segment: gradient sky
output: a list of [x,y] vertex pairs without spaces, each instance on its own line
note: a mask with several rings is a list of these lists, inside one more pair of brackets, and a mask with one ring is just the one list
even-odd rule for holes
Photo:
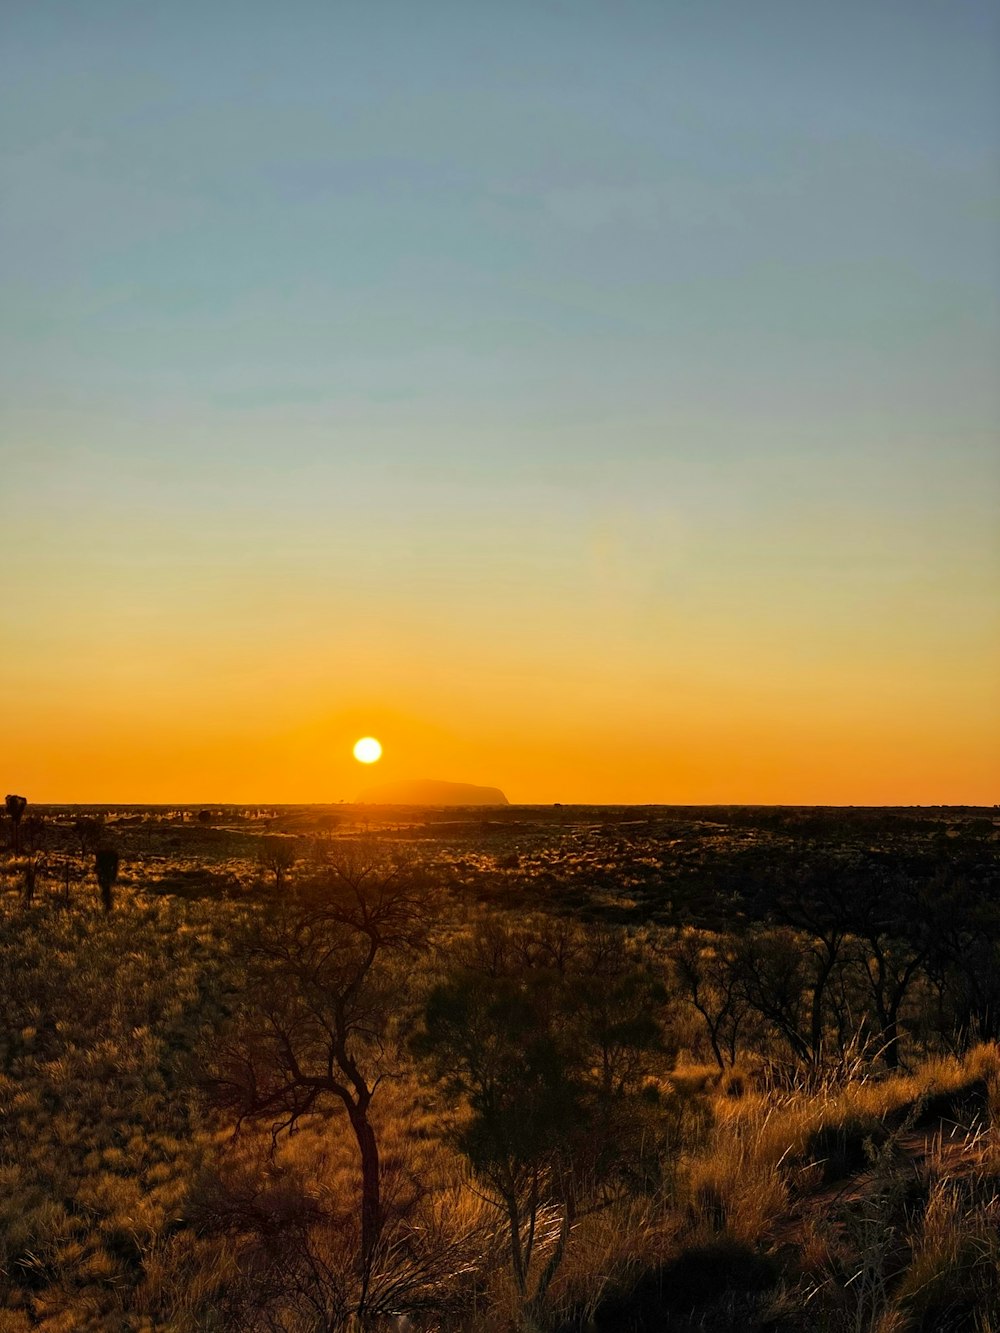
[[0,377],[0,486],[2,782],[38,801],[318,801],[351,798],[371,777],[349,755],[357,735],[382,738],[379,778],[431,777],[499,784],[513,801],[921,803],[1000,801],[1000,10],[988,0],[549,2],[138,2],[8,4],[0,21]]

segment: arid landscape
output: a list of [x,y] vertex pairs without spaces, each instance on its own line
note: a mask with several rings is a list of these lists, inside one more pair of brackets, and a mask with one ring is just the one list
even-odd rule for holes
[[93,1330],[546,1330],[993,1330],[1000,1298],[1000,878],[1000,822],[991,808],[913,809],[286,806],[270,808],[33,807],[6,815],[2,872],[0,1145],[2,1332]]
[[308,1],[24,0],[0,6],[0,771],[0,1333],[1000,1333],[1000,136],[1000,6],[987,0],[704,0]]

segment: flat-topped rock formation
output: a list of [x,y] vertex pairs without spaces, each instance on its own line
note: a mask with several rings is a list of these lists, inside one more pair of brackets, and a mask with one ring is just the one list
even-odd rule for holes
[[505,806],[510,804],[500,788],[454,782],[431,780],[410,780],[389,783],[367,787],[357,798],[357,803],[366,804],[448,806]]

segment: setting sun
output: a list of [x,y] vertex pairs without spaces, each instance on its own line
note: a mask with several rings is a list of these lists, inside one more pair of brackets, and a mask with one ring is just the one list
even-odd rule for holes
[[354,745],[353,752],[355,759],[364,764],[371,764],[377,762],[382,756],[382,746],[378,740],[370,736],[359,739]]

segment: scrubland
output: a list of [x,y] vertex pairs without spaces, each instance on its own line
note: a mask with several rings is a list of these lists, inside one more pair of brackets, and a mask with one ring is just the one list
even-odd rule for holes
[[[440,1333],[534,1330],[788,1329],[906,1333],[1000,1328],[1000,850],[991,812],[516,809],[483,814],[345,809],[29,810],[0,865],[0,1331],[409,1329]],[[93,869],[99,847],[120,856],[110,911],[104,909]]]

